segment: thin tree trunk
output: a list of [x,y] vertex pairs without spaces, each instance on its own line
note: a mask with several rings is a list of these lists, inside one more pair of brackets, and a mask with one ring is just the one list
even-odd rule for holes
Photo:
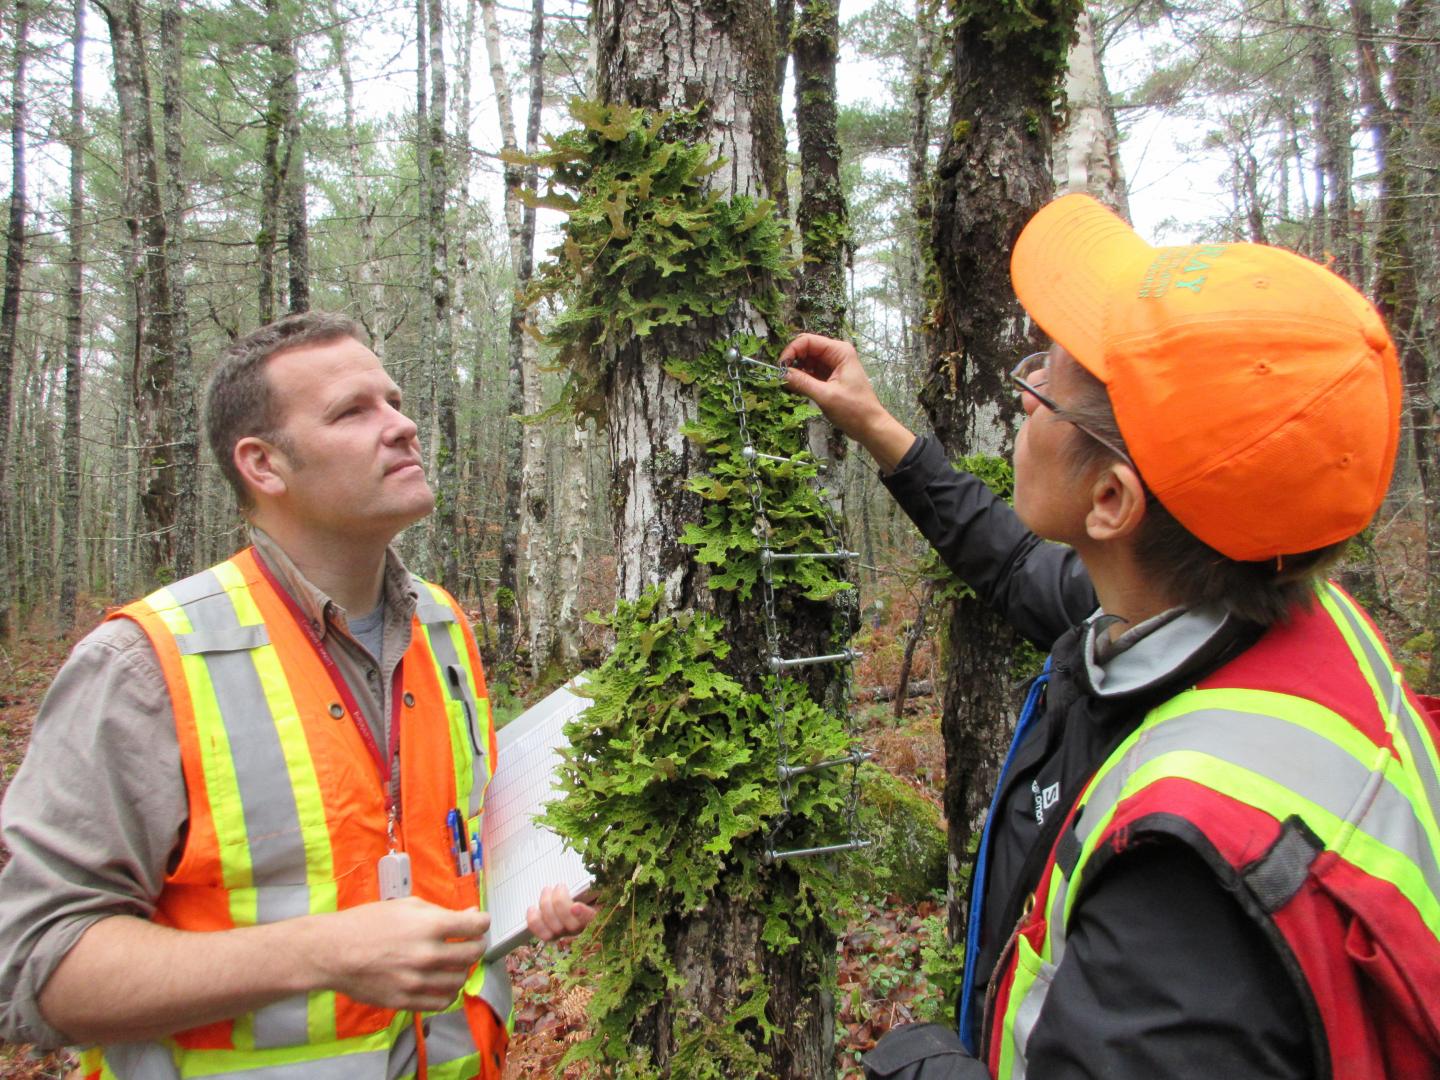
[[[511,303],[508,338],[507,416],[514,418],[527,412],[526,382],[527,352],[535,346],[525,330],[527,311],[522,295],[532,275],[534,209],[522,206],[521,193],[526,181],[525,169],[512,157],[519,151],[508,77],[504,68],[499,27],[493,0],[481,0],[481,13],[501,135],[502,150],[512,156],[504,162],[504,212],[515,291]],[[519,421],[510,418],[505,425],[504,456],[505,498],[500,543],[496,613],[497,653],[501,672],[513,672],[521,634],[520,613],[529,609],[521,588],[529,579],[521,564],[525,553],[526,515],[533,523],[535,507],[526,499],[528,478],[530,491],[538,487],[532,461],[527,463],[527,435]],[[532,22],[532,54],[538,49],[536,23],[543,18],[542,0],[537,0]],[[532,116],[539,103],[539,93],[532,88]]]
[[140,463],[138,475],[143,526],[143,572],[147,585],[173,579],[175,528],[177,508],[174,297],[171,288],[167,250],[167,225],[159,182],[143,24],[138,0],[128,0],[106,11],[111,36],[127,186],[132,190],[130,232],[136,255],[136,336],[132,388]]
[[1315,97],[1317,155],[1317,172],[1328,194],[1328,201],[1317,194],[1317,241],[1320,258],[1331,257],[1337,273],[1363,286],[1351,223],[1351,114],[1331,50],[1334,36],[1321,0],[1305,0],[1304,11]]
[[15,66],[11,98],[11,140],[12,172],[6,238],[3,295],[0,299],[0,558],[6,563],[0,574],[0,639],[8,638],[12,630],[11,540],[14,524],[10,508],[12,500],[8,479],[9,445],[12,422],[12,386],[18,328],[20,295],[25,264],[26,170],[25,132],[28,125],[28,102],[26,88],[29,12],[28,0],[16,0],[14,12],[15,24]]
[[368,177],[361,154],[355,109],[353,76],[346,43],[345,27],[334,0],[327,0],[332,47],[342,82],[346,150],[358,213],[358,225],[361,241],[362,264],[359,271],[362,287],[367,295],[368,307],[360,310],[359,319],[370,333],[372,349],[383,363],[388,337],[396,322],[387,309],[382,271],[378,257],[374,231],[375,208]]
[[81,525],[81,432],[83,275],[84,263],[84,159],[86,144],[83,86],[86,0],[73,0],[71,108],[70,113],[70,201],[68,225],[63,456],[62,542],[60,558],[60,586],[58,629],[63,636],[73,630],[79,582],[79,536]]
[[161,46],[164,75],[162,108],[165,143],[167,221],[167,253],[173,303],[177,423],[175,576],[186,577],[201,566],[197,554],[202,519],[199,427],[193,359],[191,351],[187,285],[188,267],[182,244],[187,196],[184,180],[181,93],[184,51],[184,16],[178,4],[169,0],[161,10]]
[[298,82],[298,61],[294,40],[291,36],[287,41],[289,66],[285,97],[288,107],[285,125],[285,211],[287,238],[288,308],[290,313],[301,313],[310,310],[310,265],[305,148],[300,119],[300,106]]
[[289,75],[289,55],[286,29],[282,21],[280,0],[265,0],[267,46],[270,64],[270,79],[263,121],[265,131],[263,149],[259,219],[260,227],[256,240],[258,276],[258,319],[262,325],[275,319],[275,256],[279,234],[281,200],[285,185],[285,172],[281,146],[288,118],[286,97]]
[[836,71],[839,31],[839,8],[826,0],[800,0],[792,44],[795,67],[795,115],[801,162],[801,189],[796,211],[804,259],[796,299],[796,315],[801,329],[835,337],[841,332],[846,313],[844,272],[848,233],[847,213],[839,177],[840,150],[837,132]]
[[460,526],[458,470],[457,394],[450,304],[449,235],[447,218],[448,170],[445,125],[447,106],[447,76],[444,55],[444,28],[442,0],[428,0],[431,95],[428,131],[429,173],[428,229],[429,279],[433,326],[432,384],[435,396],[436,442],[434,471],[437,506],[430,535],[434,568],[445,588],[458,593],[460,584],[455,542]]

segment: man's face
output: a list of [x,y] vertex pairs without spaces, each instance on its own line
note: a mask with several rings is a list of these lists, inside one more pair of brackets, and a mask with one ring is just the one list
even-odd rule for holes
[[401,410],[401,394],[372,351],[354,339],[344,337],[325,342],[299,346],[273,355],[266,363],[266,374],[282,417],[278,430],[281,446],[273,454],[275,472],[284,480],[284,492],[268,503],[272,514],[283,516],[291,526],[354,537],[371,536],[387,540],[434,509],[434,498],[424,473],[415,424]]

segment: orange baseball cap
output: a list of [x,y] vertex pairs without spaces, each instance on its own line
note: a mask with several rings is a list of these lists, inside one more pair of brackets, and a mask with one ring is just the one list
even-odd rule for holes
[[1072,193],[1047,205],[1027,224],[1015,244],[1011,266],[1014,290],[1033,321],[1106,386],[1121,433],[1150,490],[1187,530],[1226,556],[1247,562],[1314,550],[1354,535],[1369,523],[1388,489],[1398,440],[1401,393],[1396,349],[1374,307],[1342,278],[1293,252],[1251,243],[1151,247],[1115,214],[1088,196]]

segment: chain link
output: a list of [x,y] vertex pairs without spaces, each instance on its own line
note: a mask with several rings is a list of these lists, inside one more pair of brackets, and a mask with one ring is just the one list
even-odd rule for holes
[[[741,363],[777,370],[783,383],[785,366],[769,365],[742,356],[734,348],[726,352],[732,407],[738,422],[743,451],[748,468],[748,487],[753,513],[752,533],[756,538],[768,665],[781,659],[781,639],[775,600],[774,561],[771,557],[771,528],[763,503],[764,484],[758,460],[766,456],[757,452],[749,428]],[[839,677],[834,692],[826,694],[826,707],[843,720],[850,746],[846,759],[852,770],[845,814],[849,843],[819,849],[815,852],[864,846],[858,819],[859,765],[869,755],[861,750],[853,708],[852,659],[839,664]],[[791,818],[792,773],[783,687],[784,671],[776,669],[762,678],[774,721],[780,810],[766,839],[767,858],[776,858],[776,842]],[[836,601],[848,639],[853,630],[854,612],[859,610],[855,587],[838,593]],[[842,537],[830,505],[830,491],[822,488],[819,493],[825,532],[839,542]],[[788,854],[806,854],[807,850]]]

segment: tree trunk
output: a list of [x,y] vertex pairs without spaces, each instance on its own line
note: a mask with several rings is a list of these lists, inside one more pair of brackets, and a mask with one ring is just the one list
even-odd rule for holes
[[1129,214],[1113,108],[1089,14],[1083,10],[1076,22],[1077,38],[1069,52],[1065,78],[1065,97],[1068,107],[1066,125],[1057,142],[1053,155],[1055,192],[1084,192],[1111,207],[1128,220]]
[[334,0],[327,0],[332,47],[342,82],[346,149],[356,201],[358,225],[361,241],[362,264],[359,269],[360,283],[369,307],[359,307],[358,318],[370,333],[372,349],[383,363],[388,337],[396,321],[387,308],[382,270],[378,259],[374,231],[375,207],[365,166],[361,155],[355,109],[353,77],[346,44],[345,23],[340,16]]
[[258,322],[263,325],[275,319],[275,255],[279,234],[282,196],[285,190],[285,160],[282,154],[282,143],[292,109],[287,97],[290,86],[293,46],[281,10],[280,0],[265,0],[265,22],[270,65],[270,79],[263,121],[265,133],[263,146],[259,232],[256,239],[258,275]]
[[[1009,444],[1009,419],[1017,408],[1004,376],[1018,357],[1035,346],[1009,280],[1009,256],[1022,225],[1050,198],[1054,103],[1081,6],[1076,0],[1049,0],[1029,7],[1034,17],[1020,24],[1006,7],[975,6],[953,29],[953,91],[949,128],[936,170],[935,263],[940,291],[934,349],[921,401],[950,457],[979,452],[997,453]],[[974,599],[957,601],[949,618],[943,728],[947,767],[945,802],[951,860],[950,939],[963,940],[964,911],[958,891],[958,868],[966,863],[993,787],[1012,725],[1011,658],[1017,639],[1013,631]]]
[[288,309],[290,313],[303,313],[310,309],[310,266],[305,155],[305,146],[301,132],[298,81],[298,64],[293,37],[288,42],[289,59],[288,84],[285,97],[289,107],[285,125],[285,212],[287,237]]
[[433,327],[432,384],[434,388],[436,433],[434,484],[438,501],[430,530],[433,565],[441,583],[452,592],[460,592],[456,542],[461,520],[459,512],[457,397],[450,298],[449,235],[447,218],[448,170],[445,124],[448,96],[444,49],[444,28],[442,0],[428,0],[429,38],[429,61],[431,88],[428,131],[429,179],[428,220],[429,286]]
[[[513,677],[522,630],[521,612],[531,613],[528,566],[528,543],[538,523],[546,519],[543,441],[513,418],[535,411],[539,400],[534,340],[524,329],[529,314],[523,294],[532,276],[535,211],[522,204],[521,193],[526,185],[526,169],[512,156],[519,153],[509,81],[503,65],[499,27],[493,0],[481,0],[483,25],[501,133],[502,148],[511,158],[504,163],[504,212],[515,291],[511,303],[508,334],[507,415],[504,455],[505,499],[500,543],[496,613],[498,667],[503,677]],[[538,137],[539,111],[543,94],[543,0],[535,0],[532,10],[531,39],[531,107],[527,122],[527,144]],[[543,589],[535,600],[544,605]],[[531,652],[532,665],[539,661]]]
[[113,52],[126,185],[131,190],[129,227],[137,261],[135,276],[135,357],[132,386],[139,453],[140,507],[142,515],[142,570],[147,586],[174,579],[175,529],[178,500],[176,473],[176,352],[174,322],[175,307],[167,258],[168,229],[161,195],[151,110],[152,104],[139,0],[128,0],[107,10]]
[[27,0],[16,0],[14,12],[15,24],[15,64],[11,100],[11,140],[12,172],[6,238],[3,295],[0,299],[0,559],[7,569],[0,573],[0,641],[10,636],[13,626],[10,545],[14,523],[10,507],[12,501],[8,478],[9,446],[11,428],[12,396],[20,297],[25,261],[25,226],[26,206],[25,135],[28,124],[28,103],[26,91],[29,9]]
[[801,188],[795,214],[805,256],[795,303],[797,321],[802,329],[832,337],[841,333],[846,313],[844,272],[848,237],[846,206],[840,183],[840,149],[837,134],[836,75],[839,29],[839,7],[824,0],[801,0],[792,41],[795,70],[795,115],[801,162]]
[[[545,571],[552,566],[552,546],[556,531],[554,485],[549,467],[545,431],[537,424],[525,426],[521,465],[522,510],[519,543],[525,586],[523,590],[531,677],[535,679],[553,658],[555,647],[554,595],[550,582],[545,581]],[[529,82],[525,151],[534,156],[538,146],[545,93],[544,0],[533,0],[530,25]],[[544,410],[544,391],[538,343],[523,323],[519,328],[523,409],[526,416],[536,416]],[[533,276],[536,213],[527,205],[522,212],[516,287],[520,315],[527,323],[532,313],[519,299]],[[536,168],[526,166],[522,181],[527,190],[535,188]]]
[[161,9],[161,39],[163,78],[163,116],[165,144],[167,221],[166,248],[174,310],[175,376],[175,398],[177,411],[175,575],[185,577],[200,568],[197,551],[201,532],[201,501],[200,432],[188,313],[187,264],[182,245],[187,195],[184,181],[181,97],[181,78],[184,68],[184,16],[178,4],[170,0]]
[[565,671],[575,670],[580,660],[580,622],[579,593],[585,559],[585,533],[591,514],[590,491],[585,464],[591,453],[589,430],[577,423],[568,430],[560,454],[562,466],[555,474],[554,608],[554,657]]
[[[604,406],[611,451],[611,497],[621,599],[633,600],[655,587],[681,626],[708,609],[721,616],[730,650],[718,664],[743,686],[769,697],[780,693],[765,675],[772,646],[787,656],[813,656],[833,645],[838,605],[809,602],[777,583],[774,613],[781,641],[768,646],[759,588],[747,604],[733,586],[708,587],[711,563],[701,563],[687,530],[707,520],[696,488],[708,482],[707,470],[741,464],[736,444],[702,450],[681,428],[730,407],[730,381],[672,378],[666,366],[695,362],[744,332],[778,347],[784,331],[760,313],[780,300],[770,276],[757,266],[732,287],[734,301],[721,313],[614,338],[599,345]],[[719,1075],[816,1078],[834,1075],[834,937],[822,914],[797,902],[801,879],[793,862],[762,865],[763,834],[735,842],[718,882],[696,909],[682,904],[665,913],[659,933],[676,978],[656,989],[656,1006],[636,1017],[629,1036],[663,1075],[685,1075],[697,1042],[709,1051],[702,1059]],[[616,106],[682,110],[700,106],[693,118],[678,121],[676,139],[706,147],[724,163],[705,181],[710,193],[722,199],[767,198],[778,190],[783,150],[775,120],[776,25],[768,2],[744,0],[722,7],[694,0],[598,0],[592,11],[597,44],[598,97]],[[834,671],[809,667],[816,677],[797,683],[812,702],[821,702]],[[753,529],[762,528],[747,508],[736,535],[752,552],[732,556],[756,566]],[[775,1033],[762,1036],[755,1021],[739,1020],[763,990],[764,1021]],[[755,409],[784,408],[783,398],[773,387],[753,390]],[[681,275],[672,288],[681,294],[704,279]],[[642,216],[649,204],[641,194],[634,211]],[[717,792],[726,792],[726,776],[713,780]],[[767,915],[788,925],[767,930]],[[781,258],[781,237],[776,233],[774,257]],[[773,207],[755,211],[769,221]],[[775,774],[762,765],[762,783]]]
[[72,75],[69,139],[70,157],[66,314],[63,452],[62,543],[60,557],[60,588],[57,629],[62,636],[73,630],[80,572],[79,541],[81,522],[81,453],[82,329],[84,246],[84,158],[86,145],[83,85],[86,0],[73,0]]
[[1332,50],[1335,35],[1321,0],[1304,0],[1305,31],[1314,83],[1317,155],[1317,175],[1328,200],[1317,195],[1316,258],[1323,262],[1332,259],[1335,271],[1363,288],[1357,243],[1351,221],[1351,111],[1337,72]]

